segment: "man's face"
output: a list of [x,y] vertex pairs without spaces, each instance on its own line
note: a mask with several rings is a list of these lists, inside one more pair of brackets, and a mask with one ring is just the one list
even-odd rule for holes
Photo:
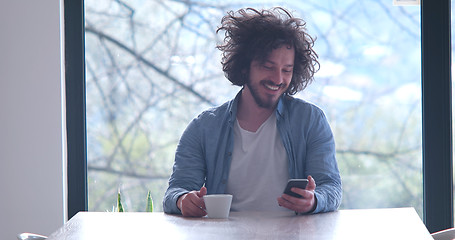
[[256,60],[251,61],[249,79],[246,85],[246,90],[249,90],[257,105],[262,108],[275,108],[280,96],[287,90],[292,79],[295,53],[294,48],[292,48],[287,45],[282,46],[273,50],[264,62]]

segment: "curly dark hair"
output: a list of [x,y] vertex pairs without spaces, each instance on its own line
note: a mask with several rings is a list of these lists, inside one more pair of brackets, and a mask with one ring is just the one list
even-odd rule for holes
[[229,81],[238,86],[243,86],[248,79],[249,68],[252,60],[265,61],[271,51],[285,45],[292,46],[295,50],[295,56],[292,80],[285,94],[293,95],[307,87],[313,80],[314,73],[319,70],[318,56],[313,49],[314,43],[314,39],[306,32],[305,21],[299,18],[294,18],[290,12],[283,8],[279,7],[261,11],[251,8],[241,9],[236,12],[230,11],[222,18],[221,22],[222,26],[218,28],[216,32],[225,31],[224,44],[216,46],[223,53],[222,60],[223,70]]

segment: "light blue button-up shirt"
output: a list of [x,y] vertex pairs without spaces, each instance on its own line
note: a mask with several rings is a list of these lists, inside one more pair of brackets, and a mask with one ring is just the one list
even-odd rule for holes
[[[205,184],[208,194],[225,193],[226,186],[230,168],[234,143],[234,126],[240,93],[234,99],[218,107],[207,110],[191,121],[182,135],[176,150],[173,172],[169,181],[169,186],[165,194],[163,202],[164,213],[181,213],[176,204],[179,196],[193,190],[198,190]],[[315,195],[317,200],[317,206],[313,213],[332,211],[336,210],[340,205],[342,196],[342,184],[335,156],[335,144],[332,132],[325,115],[320,108],[303,100],[284,95],[279,100],[276,111],[277,127],[287,153],[290,178],[306,178],[310,175],[315,179],[316,183]]]

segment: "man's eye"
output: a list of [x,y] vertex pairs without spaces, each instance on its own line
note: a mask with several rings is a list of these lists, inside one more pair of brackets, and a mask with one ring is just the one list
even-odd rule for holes
[[273,68],[271,66],[263,65],[264,68],[268,70],[271,70]]
[[283,72],[287,73],[291,73],[292,71],[292,69],[284,69]]

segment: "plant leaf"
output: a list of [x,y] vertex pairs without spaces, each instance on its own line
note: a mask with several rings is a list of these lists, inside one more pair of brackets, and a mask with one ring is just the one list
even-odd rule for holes
[[150,190],[149,189],[147,196],[146,212],[153,212],[153,201],[152,199]]
[[120,190],[118,191],[117,204],[117,211],[120,212],[124,212],[123,206],[121,202],[121,197]]

